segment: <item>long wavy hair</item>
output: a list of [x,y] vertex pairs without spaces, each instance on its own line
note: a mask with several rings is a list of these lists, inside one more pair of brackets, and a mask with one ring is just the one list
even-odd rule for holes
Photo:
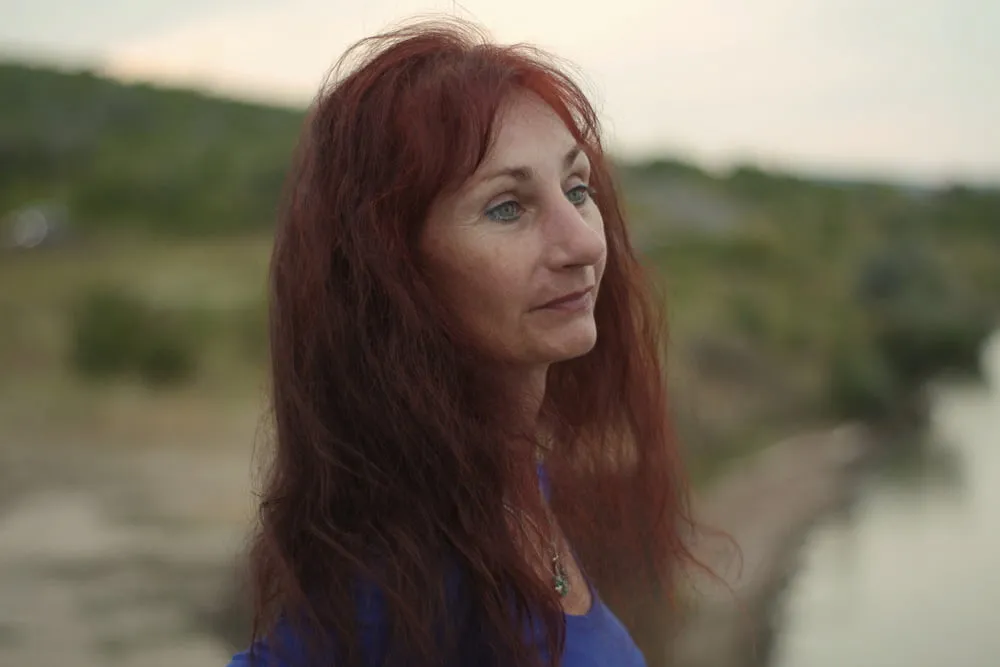
[[[277,641],[285,624],[308,641],[308,665],[360,665],[365,634],[359,615],[358,581],[379,593],[389,661],[405,657],[405,665],[447,665],[473,628],[503,664],[557,663],[565,638],[565,619],[550,582],[542,581],[519,547],[523,542],[505,518],[504,500],[544,523],[543,504],[533,471],[536,446],[544,446],[551,505],[586,574],[613,608],[634,591],[671,590],[677,563],[689,557],[684,538],[688,517],[687,492],[667,418],[660,312],[629,239],[593,106],[556,59],[528,45],[498,46],[474,25],[437,18],[413,23],[361,41],[345,53],[310,109],[289,179],[273,248],[270,289],[271,390],[275,440],[264,483],[250,556],[255,638]],[[556,111],[588,155],[607,240],[607,264],[595,309],[599,341],[591,353],[550,367],[542,411],[554,434],[546,443],[515,428],[511,403],[430,285],[417,246],[431,203],[470,176],[490,149],[499,110],[512,92],[533,92]],[[525,633],[526,620],[543,632]]]

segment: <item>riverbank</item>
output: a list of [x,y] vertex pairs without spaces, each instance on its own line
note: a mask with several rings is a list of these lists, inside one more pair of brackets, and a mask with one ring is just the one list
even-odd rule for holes
[[758,667],[767,663],[772,616],[782,589],[795,570],[800,545],[810,526],[825,513],[849,497],[853,487],[854,473],[870,448],[870,438],[863,426],[849,425],[823,432],[802,434],[773,445],[733,468],[695,498],[695,517],[704,530],[693,545],[695,556],[722,580],[718,581],[693,573],[682,595],[686,612],[675,636],[672,664],[676,667]]
[[[0,566],[0,664],[41,667],[53,664],[92,666],[219,665],[245,636],[244,619],[233,599],[235,565],[249,519],[250,444],[254,439],[254,420],[240,410],[224,421],[214,413],[215,429],[195,437],[180,424],[196,424],[195,415],[176,406],[172,414],[192,417],[160,432],[172,434],[142,447],[128,446],[134,419],[144,412],[131,403],[99,441],[80,439],[59,445],[50,440],[0,438]],[[740,462],[699,495],[696,510],[700,523],[729,533],[742,548],[742,566],[730,541],[706,535],[694,545],[700,559],[722,577],[731,590],[702,578],[695,582],[687,597],[695,601],[675,645],[675,667],[747,667],[766,654],[766,636],[770,607],[793,568],[803,530],[850,489],[851,468],[864,452],[865,433],[854,427],[790,438]],[[212,441],[211,449],[196,443]]]

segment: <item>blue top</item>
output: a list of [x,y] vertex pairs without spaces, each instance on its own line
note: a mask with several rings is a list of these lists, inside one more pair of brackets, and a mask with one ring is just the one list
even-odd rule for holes
[[[592,605],[585,615],[564,614],[566,625],[564,648],[560,666],[565,667],[646,667],[646,661],[626,629],[609,608],[604,605],[595,589],[591,586]],[[278,639],[282,646],[281,658],[261,639],[253,648],[254,663],[249,649],[235,655],[227,667],[298,667],[304,659],[304,647],[300,638],[294,637],[290,629],[285,626],[278,629]],[[363,591],[359,612],[359,626],[362,632],[361,642],[366,664],[381,665],[385,654],[384,600],[372,591]],[[490,664],[490,656],[484,654],[488,649],[474,637],[462,637],[460,667]],[[549,495],[548,477],[540,464],[539,469],[540,485],[545,496]]]
[[[647,667],[643,656],[622,624],[602,602],[596,592],[591,589],[593,602],[589,611],[583,615],[565,615],[566,623],[565,645],[561,663],[562,667]],[[235,655],[227,667],[298,667],[297,656],[304,656],[303,645],[286,629],[280,629],[278,635],[284,649],[281,654],[284,659],[279,659],[262,639],[254,647],[256,662],[252,661],[249,649]],[[365,618],[362,623],[363,631],[362,643],[367,664],[381,665],[385,647],[377,620]],[[486,647],[465,642],[460,666],[488,664],[482,653]]]

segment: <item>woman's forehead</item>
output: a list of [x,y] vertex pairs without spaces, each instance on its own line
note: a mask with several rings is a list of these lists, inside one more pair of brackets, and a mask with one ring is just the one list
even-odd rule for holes
[[513,96],[499,111],[497,118],[493,141],[483,163],[503,161],[512,152],[526,153],[528,149],[535,148],[540,153],[553,152],[560,157],[577,144],[576,140],[563,120],[550,105],[531,93],[520,93]]
[[587,162],[584,151],[559,115],[546,104],[533,96],[524,96],[510,103],[498,115],[493,140],[482,162],[466,181],[466,187],[475,187],[484,182],[504,175],[519,180],[528,180],[541,174],[561,172],[572,167],[578,162]]

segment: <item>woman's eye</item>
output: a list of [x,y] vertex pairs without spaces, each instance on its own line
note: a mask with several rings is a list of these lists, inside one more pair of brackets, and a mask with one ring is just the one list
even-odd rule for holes
[[508,200],[491,208],[486,211],[486,216],[490,219],[497,222],[512,222],[517,220],[523,211],[522,207],[515,200]]
[[588,185],[582,184],[567,191],[566,195],[568,200],[576,206],[580,206],[587,202],[593,195],[593,190]]

